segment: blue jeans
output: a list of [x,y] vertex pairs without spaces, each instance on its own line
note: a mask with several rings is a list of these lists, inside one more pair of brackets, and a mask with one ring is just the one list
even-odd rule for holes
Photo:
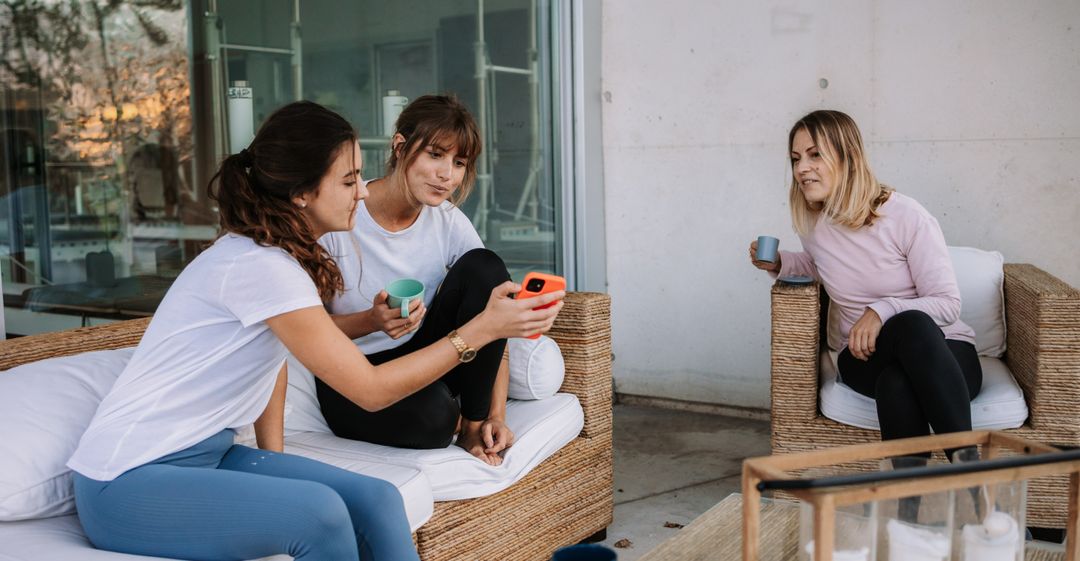
[[196,560],[249,560],[281,553],[308,561],[418,560],[400,494],[392,484],[298,456],[233,445],[233,431],[227,429],[187,449],[125,472],[112,481],[102,482],[74,473],[75,497],[80,521],[91,542],[98,548],[125,553]]

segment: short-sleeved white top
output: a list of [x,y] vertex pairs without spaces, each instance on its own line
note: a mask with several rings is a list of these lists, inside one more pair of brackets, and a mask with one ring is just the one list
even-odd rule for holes
[[228,233],[192,261],[182,272],[166,294],[129,363],[99,407],[67,466],[82,475],[100,481],[109,481],[128,470],[189,447],[225,429],[244,426],[254,422],[267,406],[287,350],[264,320],[293,310],[323,305],[312,279],[296,260],[280,248],[260,246],[249,238]]
[[[353,230],[345,232],[334,232],[324,235],[319,241],[335,259],[342,274],[345,291],[330,302],[329,309],[332,314],[354,313],[372,308],[374,297],[392,281],[403,278],[412,278],[420,281],[425,285],[424,304],[430,306],[437,290],[452,265],[466,252],[484,246],[474,227],[462,211],[448,201],[437,207],[424,206],[415,222],[403,231],[391,232],[377,224],[362,201],[358,204]],[[370,354],[397,347],[412,338],[414,331],[396,340],[380,331],[354,340],[364,354]]]

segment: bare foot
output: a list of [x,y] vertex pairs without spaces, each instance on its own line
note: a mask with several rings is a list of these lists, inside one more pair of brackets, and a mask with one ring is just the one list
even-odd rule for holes
[[492,454],[485,452],[486,447],[483,440],[482,431],[483,421],[473,421],[462,419],[459,433],[456,444],[464,449],[472,455],[490,465],[495,466],[501,465],[503,458],[496,453]]

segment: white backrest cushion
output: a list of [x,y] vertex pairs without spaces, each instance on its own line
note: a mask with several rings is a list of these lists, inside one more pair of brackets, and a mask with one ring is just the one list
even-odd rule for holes
[[1006,329],[1005,325],[1003,255],[996,251],[988,251],[967,247],[955,247],[949,246],[949,250],[961,295],[961,320],[975,331],[976,339],[976,349],[979,355],[997,358],[1002,356],[1006,349]]
[[287,357],[288,373],[288,383],[284,413],[285,434],[290,434],[294,432],[314,432],[332,434],[319,405],[314,375],[291,354]]
[[3,436],[0,440],[0,522],[56,516],[75,512],[70,470],[66,465],[100,403],[135,352],[133,348],[100,351],[44,360],[16,367],[0,373],[0,425],[3,429]]
[[526,400],[544,399],[554,395],[562,385],[565,373],[565,363],[560,349],[553,339],[543,335],[536,339],[520,338],[510,338],[507,343],[509,358],[510,376],[508,394],[511,399]]

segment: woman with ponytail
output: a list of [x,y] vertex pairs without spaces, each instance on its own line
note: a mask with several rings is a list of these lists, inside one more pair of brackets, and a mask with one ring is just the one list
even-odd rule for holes
[[[484,311],[438,340],[399,359],[373,367],[323,307],[344,288],[340,271],[332,256],[315,241],[326,233],[350,229],[357,203],[366,197],[356,133],[341,116],[311,102],[296,102],[269,116],[248,148],[224,160],[208,191],[220,208],[222,236],[185,268],[164,298],[129,363],[100,405],[68,465],[74,472],[75,498],[82,527],[95,547],[132,554],[187,559],[252,559],[284,553],[298,560],[418,560],[400,495],[392,484],[282,452],[286,354],[291,353],[318,378],[365,409],[380,410],[430,384],[461,362],[460,342],[476,350],[501,338],[548,330],[561,305],[536,312],[533,308],[562,298],[561,293],[518,301],[508,297],[520,287],[507,282],[493,290]],[[233,444],[233,429],[255,423],[258,449]]]
[[[444,336],[449,326],[482,312],[491,289],[511,279],[501,258],[484,247],[477,232],[458,206],[467,198],[476,176],[476,163],[482,147],[479,129],[466,107],[453,96],[425,95],[413,100],[398,117],[385,176],[365,182],[370,196],[358,204],[352,230],[328,234],[319,241],[337,258],[347,289],[330,303],[330,310],[355,327],[349,331],[370,362],[379,364],[406,354]],[[447,447],[457,433],[457,444],[489,465],[500,465],[503,451],[512,444],[514,436],[504,421],[510,369],[503,357],[505,339],[486,345],[471,362],[460,365],[438,381],[377,413],[365,410],[324,382],[316,380],[317,395],[327,424],[337,436],[391,446],[424,449]],[[408,277],[425,283],[424,301],[415,300],[407,318],[402,318],[399,308],[389,308],[384,288],[393,280]]]

